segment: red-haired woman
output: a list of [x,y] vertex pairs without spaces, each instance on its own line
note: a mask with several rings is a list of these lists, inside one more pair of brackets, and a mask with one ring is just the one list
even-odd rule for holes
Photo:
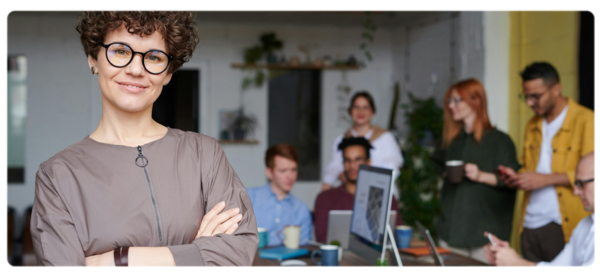
[[487,231],[508,239],[510,234],[515,196],[515,190],[506,187],[493,171],[501,165],[519,168],[514,144],[508,135],[492,127],[488,118],[486,94],[483,86],[477,79],[468,79],[450,86],[444,98],[444,122],[442,147],[434,154],[434,160],[440,167],[444,166],[446,161],[459,160],[464,162],[465,176],[458,184],[445,179],[441,193],[441,211],[437,228],[441,246],[446,247],[458,253],[484,262],[488,262],[483,255],[483,246],[489,242],[481,233]]

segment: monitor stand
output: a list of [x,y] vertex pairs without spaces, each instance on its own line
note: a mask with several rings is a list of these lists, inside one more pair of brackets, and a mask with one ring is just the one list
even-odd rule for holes
[[[349,250],[364,259],[368,262],[373,265],[377,265],[377,259],[386,253],[381,251],[380,251],[360,241],[358,237],[351,233],[349,240]],[[386,234],[392,242],[392,249],[394,253],[396,261],[395,263],[388,262],[388,265],[395,265],[402,266],[402,262],[400,258],[396,244],[391,228],[388,223],[386,227]],[[384,246],[389,248],[389,246],[385,246],[386,242],[384,240]]]

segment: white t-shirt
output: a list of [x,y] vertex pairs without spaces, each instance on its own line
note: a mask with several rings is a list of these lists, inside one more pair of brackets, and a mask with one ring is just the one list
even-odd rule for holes
[[[370,151],[371,166],[392,169],[395,171],[394,181],[399,177],[401,168],[403,164],[403,158],[398,144],[395,138],[390,132],[386,131],[370,144],[374,147]],[[330,161],[326,169],[323,182],[334,186],[339,176],[344,170],[343,163],[342,152],[338,150],[338,146],[344,137],[344,133],[335,138],[333,145]],[[373,133],[372,129],[364,137],[369,140]],[[396,187],[394,187],[394,196],[398,199],[398,191]],[[350,130],[354,137],[358,137],[358,135],[354,129]]]
[[594,251],[595,253],[594,244],[595,246],[594,236],[595,232],[594,225],[595,216],[593,214],[580,221],[574,230],[569,241],[561,252],[550,262],[541,262],[536,265],[541,266],[590,266],[594,261]]
[[[553,222],[558,224],[562,224],[562,217],[560,211],[557,194],[553,185],[550,185],[531,191],[529,202],[527,206],[523,224],[524,228],[531,229],[539,228]],[[552,174],[552,158],[553,152],[552,141],[554,137],[563,124],[569,106],[565,106],[561,113],[550,123],[547,122],[545,117],[542,124],[542,142],[539,159],[536,172],[542,174]]]

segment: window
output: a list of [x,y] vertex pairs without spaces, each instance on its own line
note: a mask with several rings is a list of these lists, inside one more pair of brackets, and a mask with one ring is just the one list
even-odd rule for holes
[[25,127],[27,112],[27,58],[23,55],[16,55],[12,56],[8,56],[8,94],[7,98],[8,120],[8,137],[7,141],[8,151],[8,170],[7,175],[8,179],[8,183],[24,183],[25,151]]
[[288,143],[294,145],[297,149],[299,154],[298,173],[298,181],[320,181],[320,102],[321,74],[319,70],[270,71],[271,78],[269,82],[268,97],[268,145],[271,146],[280,143]]
[[168,85],[164,87],[161,94],[154,104],[152,115],[153,119],[162,125],[187,131],[199,132],[199,80],[200,74],[199,70],[177,70],[173,75]]

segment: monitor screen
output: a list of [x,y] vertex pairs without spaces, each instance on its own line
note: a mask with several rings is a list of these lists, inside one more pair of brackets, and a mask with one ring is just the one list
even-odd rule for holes
[[392,170],[363,165],[359,167],[353,210],[350,232],[373,244],[382,244],[384,235],[386,218],[388,214],[391,191],[392,174]]

